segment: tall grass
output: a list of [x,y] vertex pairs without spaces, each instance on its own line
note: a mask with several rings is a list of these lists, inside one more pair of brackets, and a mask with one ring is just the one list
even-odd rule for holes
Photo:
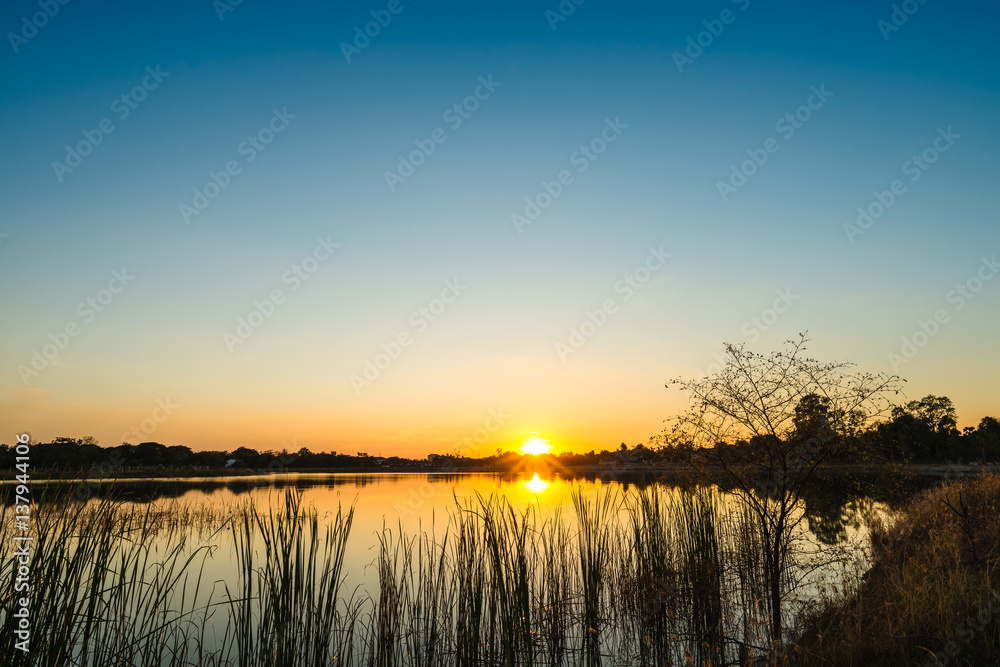
[[300,493],[288,489],[283,506],[275,513],[263,513],[252,507],[241,515],[232,532],[239,575],[239,587],[235,594],[227,588],[225,604],[230,620],[219,652],[225,663],[248,667],[351,664],[355,623],[360,612],[352,597],[344,598],[342,594],[344,554],[353,519],[353,508],[341,509],[322,531],[316,508],[302,508]]
[[718,664],[724,651],[723,604],[722,586],[723,578],[717,507],[712,496],[702,493],[681,495],[683,524],[679,532],[680,549],[683,559],[690,606],[691,631],[695,642],[696,663],[701,664]]
[[[762,573],[763,540],[748,514],[728,508],[720,491],[702,488],[682,492],[655,486],[631,493],[608,489],[595,495],[574,491],[572,517],[530,506],[520,511],[498,495],[458,502],[443,523],[407,535],[402,526],[381,529],[374,563],[378,587],[371,595],[345,589],[345,555],[355,513],[351,506],[322,521],[315,508],[303,506],[300,494],[289,490],[277,508],[229,507],[210,548],[186,543],[184,526],[155,511],[104,500],[84,505],[49,503],[37,520],[33,572],[32,665],[231,665],[240,667],[357,665],[362,667],[584,665],[746,664],[767,650],[770,641]],[[0,522],[0,628],[0,664],[30,664],[13,648],[11,518],[5,509]],[[220,587],[202,581],[207,560],[230,557],[235,575]]]
[[633,598],[628,605],[615,605],[624,612],[625,626],[638,641],[632,652],[640,665],[684,664],[744,664],[768,651],[770,630],[760,604],[765,595],[760,531],[750,514],[737,508],[725,508],[719,493],[703,488],[672,494],[648,487],[624,503],[632,525],[629,548],[632,561],[619,567],[633,582],[621,590]]
[[[196,642],[205,617],[199,617],[193,603],[201,585],[201,566],[209,553],[208,547],[187,551],[183,532],[170,530],[165,536],[150,512],[122,509],[106,498],[93,507],[59,501],[39,503],[32,521],[29,603],[31,628],[30,655],[15,649],[17,620],[12,616],[16,595],[12,587],[15,568],[12,513],[5,506],[0,514],[0,654],[5,665],[31,664],[44,666],[83,665],[182,664],[190,640]],[[155,548],[151,536],[159,532]]]
[[632,572],[631,587],[623,587],[632,607],[638,609],[634,630],[637,637],[639,661],[642,665],[665,665],[671,658],[674,644],[672,636],[678,617],[681,568],[675,557],[674,514],[664,502],[664,495],[648,487],[639,491],[629,509],[631,536],[629,561],[621,564],[618,569]]
[[[480,497],[455,511],[444,541],[426,533],[401,541],[385,530],[379,558],[380,590],[376,612],[378,641],[367,642],[375,658],[367,664],[422,665],[597,665],[734,664],[766,651],[770,636],[766,625],[748,622],[763,612],[758,606],[763,578],[760,563],[747,565],[735,562],[761,543],[746,514],[724,512],[718,493],[704,489],[679,495],[651,487],[628,496],[610,490],[596,496],[573,493],[575,521],[567,523],[558,512],[543,521],[532,507],[517,513],[502,497]],[[415,649],[429,646],[433,638],[435,652]],[[424,582],[422,597],[415,582]],[[751,600],[751,612],[742,607]],[[416,603],[433,599],[437,604]],[[752,582],[741,578],[752,573]]]
[[600,639],[605,619],[603,612],[608,571],[612,561],[611,546],[614,535],[609,529],[615,519],[617,494],[608,489],[593,500],[587,498],[578,487],[571,495],[578,520],[578,554],[580,566],[581,591],[583,615],[583,641],[579,650],[589,667],[601,664],[601,654]]

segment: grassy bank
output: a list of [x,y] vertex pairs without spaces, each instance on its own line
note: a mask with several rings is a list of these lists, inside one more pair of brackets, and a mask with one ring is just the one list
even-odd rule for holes
[[805,665],[1000,665],[1000,475],[993,473],[970,479],[955,481],[917,495],[896,521],[872,532],[873,567],[846,598],[828,605],[813,617],[792,662]]

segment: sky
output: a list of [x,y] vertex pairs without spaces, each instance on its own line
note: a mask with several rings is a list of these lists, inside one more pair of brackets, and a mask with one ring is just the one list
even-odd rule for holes
[[558,451],[585,451],[645,442],[687,403],[667,381],[713,371],[727,341],[765,353],[807,330],[811,356],[904,377],[908,400],[932,394],[952,397],[963,427],[1000,412],[998,204],[1000,8],[985,3],[773,2],[750,0],[680,3],[565,1],[452,3],[418,0],[266,3],[258,1],[72,2],[14,0],[0,9],[0,134],[0,442],[26,431],[36,440],[92,435],[104,446],[149,440],[204,449],[298,449],[422,457],[470,443],[476,455],[515,447],[531,434],[549,439]]

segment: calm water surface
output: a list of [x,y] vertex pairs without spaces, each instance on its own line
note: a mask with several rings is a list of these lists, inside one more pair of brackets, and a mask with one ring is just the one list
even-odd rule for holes
[[[201,523],[196,521],[184,529],[188,547],[213,546],[212,557],[205,562],[205,581],[235,585],[231,536],[219,531],[218,517],[245,503],[275,511],[283,507],[288,488],[301,494],[303,506],[313,506],[323,519],[353,505],[355,513],[344,564],[348,588],[371,594],[377,592],[377,575],[372,564],[378,554],[379,536],[386,529],[398,537],[432,534],[441,539],[459,506],[477,502],[477,496],[499,495],[506,499],[517,512],[534,511],[540,522],[559,516],[572,528],[577,524],[571,494],[577,488],[591,497],[609,490],[624,494],[656,482],[645,481],[635,482],[571,479],[535,473],[515,475],[485,474],[384,473],[380,474],[290,474],[259,478],[217,478],[209,480],[146,480],[121,485],[121,490],[138,498],[129,501],[141,506],[151,502],[158,508],[210,508],[217,520]],[[806,520],[802,522],[801,539],[817,547],[839,545],[862,553],[867,543],[869,522],[875,517],[886,517],[893,513],[888,503],[860,493],[843,493],[839,484],[833,484],[834,496],[821,494],[805,503]],[[837,572],[821,570],[816,577],[837,580]],[[674,486],[665,486],[670,494],[689,493],[690,489]],[[623,509],[620,519],[624,526],[628,521]],[[730,497],[727,507],[735,507],[735,499]]]

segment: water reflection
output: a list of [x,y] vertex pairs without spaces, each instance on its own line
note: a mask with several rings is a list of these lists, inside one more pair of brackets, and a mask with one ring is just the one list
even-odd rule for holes
[[546,490],[550,486],[549,482],[542,480],[536,471],[533,476],[532,479],[523,483],[525,487],[534,493],[539,494]]
[[[665,486],[688,492],[695,487],[688,478],[665,477],[654,472],[618,474],[610,480],[598,473],[579,474],[568,470],[555,470],[542,465],[545,461],[538,461],[528,470],[503,473],[428,472],[424,473],[288,473],[279,475],[188,479],[180,478],[101,480],[36,482],[38,500],[66,497],[113,498],[141,503],[161,500],[230,499],[241,497],[256,503],[275,492],[280,497],[284,489],[294,487],[322,505],[327,496],[346,499],[365,498],[377,506],[388,499],[388,504],[375,508],[379,516],[395,514],[393,507],[417,491],[423,507],[437,507],[440,511],[451,505],[453,490],[460,497],[473,497],[477,491],[488,496],[495,493],[526,501],[547,490],[547,503],[558,503],[575,486],[589,489],[616,486],[623,494],[655,486]],[[805,491],[802,500],[810,527],[826,543],[839,542],[849,524],[847,517],[855,513],[854,502],[863,499],[881,502],[896,510],[914,493],[939,483],[940,479],[908,475],[836,475],[831,477],[817,476]],[[14,502],[14,485],[0,483],[0,502],[9,506]],[[83,494],[74,493],[82,486],[86,486]]]

